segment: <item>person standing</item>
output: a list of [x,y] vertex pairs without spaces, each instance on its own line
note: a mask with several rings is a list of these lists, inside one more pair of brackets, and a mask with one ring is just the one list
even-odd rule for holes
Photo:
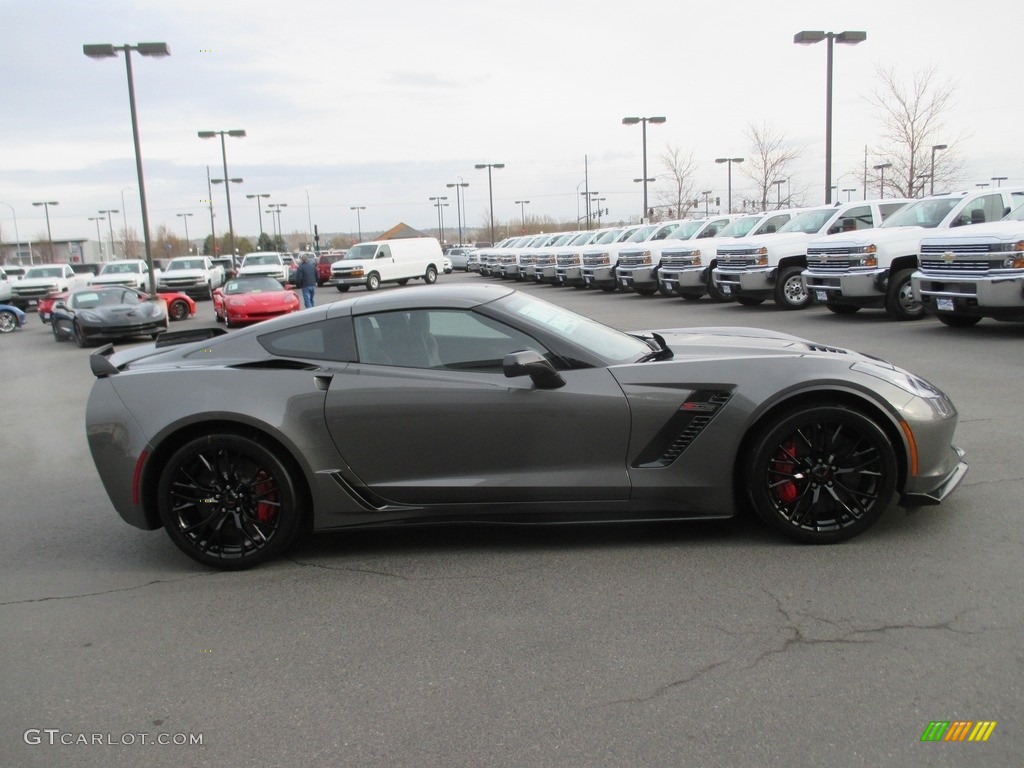
[[296,275],[296,285],[301,291],[303,303],[305,308],[310,308],[314,306],[315,289],[317,284],[316,268],[307,255],[302,255]]

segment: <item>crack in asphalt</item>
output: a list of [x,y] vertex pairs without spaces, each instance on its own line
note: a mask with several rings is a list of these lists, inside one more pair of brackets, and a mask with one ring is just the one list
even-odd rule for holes
[[0,607],[60,600],[69,600],[127,592],[143,589],[158,584],[170,584],[198,577],[217,575],[216,573],[197,573],[174,579],[157,579],[142,584],[131,586],[71,595],[48,596],[0,602]]
[[[750,662],[739,667],[740,670],[750,670],[772,656],[785,654],[796,646],[841,645],[862,645],[876,642],[875,636],[898,630],[946,631],[967,635],[978,634],[978,632],[956,628],[952,626],[961,619],[963,614],[959,613],[947,620],[930,624],[901,623],[849,629],[843,636],[830,638],[817,638],[806,636],[795,616],[800,616],[838,628],[842,623],[797,611],[791,612],[784,607],[781,599],[763,587],[761,591],[775,602],[776,613],[784,618],[782,629],[788,629],[790,636],[784,639],[779,647],[766,649]],[[726,659],[701,667],[687,677],[676,680],[658,687],[648,694],[606,701],[596,705],[600,707],[622,704],[644,703],[660,698],[675,688],[691,683],[721,667],[733,663],[733,659]],[[734,631],[713,624],[716,629],[731,637],[761,635],[766,630]]]
[[283,559],[297,566],[304,568],[313,568],[331,571],[359,573],[394,578],[403,581],[412,581],[409,577],[395,573],[364,568],[360,568],[348,566],[333,566],[316,563],[304,562],[291,557],[284,557]]

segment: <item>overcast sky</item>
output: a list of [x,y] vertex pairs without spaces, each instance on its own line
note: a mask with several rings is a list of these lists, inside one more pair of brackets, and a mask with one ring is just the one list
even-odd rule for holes
[[[806,189],[809,203],[823,200],[826,45],[794,46],[793,34],[803,29],[867,31],[866,43],[835,47],[833,175],[840,187],[858,187],[866,147],[881,144],[877,112],[868,105],[877,66],[894,66],[906,80],[929,65],[959,88],[940,143],[957,140],[966,166],[963,188],[1007,175],[1006,184],[1024,184],[1020,97],[1016,89],[1024,6],[1019,0],[975,4],[943,0],[840,3],[805,0],[689,2],[655,0],[616,4],[577,1],[381,0],[354,2],[231,0],[0,0],[3,132],[0,154],[0,201],[14,207],[21,239],[45,237],[44,210],[33,201],[58,201],[50,211],[54,238],[97,236],[90,215],[124,206],[129,226],[142,230],[124,59],[88,59],[81,51],[84,43],[167,42],[170,58],[132,56],[151,228],[164,224],[182,236],[184,213],[193,239],[209,233],[207,166],[216,179],[223,176],[220,142],[197,138],[197,130],[245,129],[246,138],[227,138],[228,174],[245,180],[231,187],[235,232],[254,236],[259,230],[257,205],[244,195],[270,193],[266,202],[287,204],[280,217],[284,232],[308,231],[310,220],[324,232],[356,232],[358,205],[363,233],[405,222],[419,228],[437,227],[437,212],[429,197],[448,195],[444,226],[451,241],[457,224],[454,182],[466,181],[465,210],[470,227],[487,224],[488,172],[474,169],[476,163],[506,163],[492,175],[495,219],[518,220],[525,199],[527,215],[575,219],[587,157],[590,189],[599,192],[614,219],[640,216],[643,137],[640,126],[622,126],[623,116],[666,116],[666,124],[648,126],[648,176],[663,173],[658,157],[671,142],[698,160],[698,186],[726,198],[726,168],[715,157],[748,155],[747,127],[768,122],[803,151],[793,170],[793,187]],[[228,228],[222,185],[213,189],[218,234]],[[3,240],[14,240],[12,208],[0,206]],[[734,171],[733,198],[742,198],[747,182]]]

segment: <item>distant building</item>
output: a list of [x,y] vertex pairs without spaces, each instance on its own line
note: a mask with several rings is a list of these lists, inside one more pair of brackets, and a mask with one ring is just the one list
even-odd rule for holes
[[53,251],[51,256],[49,241],[38,241],[32,242],[23,240],[19,243],[9,242],[0,242],[0,263],[19,264],[63,263],[79,264],[102,261],[98,243],[82,238],[76,239],[53,240]]

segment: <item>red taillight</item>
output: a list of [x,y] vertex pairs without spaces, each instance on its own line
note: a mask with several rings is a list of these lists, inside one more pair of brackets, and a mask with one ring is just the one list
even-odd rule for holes
[[139,505],[141,497],[141,477],[144,465],[148,457],[148,452],[143,451],[137,460],[133,475],[132,486],[133,504]]

